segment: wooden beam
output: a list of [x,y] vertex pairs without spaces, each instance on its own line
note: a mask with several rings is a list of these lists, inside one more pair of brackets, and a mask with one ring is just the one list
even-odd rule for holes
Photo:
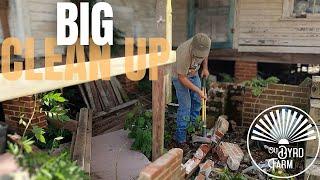
[[211,51],[209,56],[209,60],[213,60],[242,61],[248,61],[257,62],[272,63],[293,64],[301,63],[302,64],[319,64],[320,60],[320,54],[311,54],[289,53],[274,53],[252,52],[238,52],[237,50],[233,49],[226,49],[216,50],[216,49]]
[[[158,80],[152,82],[152,108],[153,116],[152,145],[152,160],[154,161],[158,158],[163,154],[164,144],[164,126],[165,110],[166,88],[171,81],[166,83],[166,77],[165,76],[167,72],[166,67],[159,67],[158,70]],[[168,38],[169,42],[172,42],[172,27],[166,27],[168,26],[172,26],[171,4],[171,0],[156,0],[156,9],[157,31],[158,37],[164,37]],[[166,91],[171,91],[171,89],[169,90]],[[165,20],[163,23],[163,19]]]
[[[0,82],[1,86],[0,91],[0,102],[12,99],[29,95],[36,94],[53,90],[66,87],[80,84],[95,80],[102,78],[100,73],[98,74],[98,78],[94,79],[82,80],[77,79],[71,80],[45,80],[43,77],[43,80],[26,80],[26,75],[27,71],[34,71],[34,70],[23,70],[22,74],[20,79],[13,81],[9,80],[4,77],[3,73],[0,73]],[[110,76],[114,76],[118,75],[125,74],[125,57],[121,57],[119,58],[114,58],[110,59],[110,67],[112,67],[110,70]],[[171,51],[168,61],[164,62],[159,62],[158,66],[161,66],[169,64],[174,63],[176,58],[174,51]],[[61,72],[64,74],[66,71],[66,65],[62,65],[58,66],[55,66],[54,69],[55,72]],[[138,69],[137,62],[138,56],[134,56],[133,71],[142,70],[142,68]],[[148,53],[146,56],[146,70],[150,67],[149,61],[151,56]],[[90,62],[84,62],[87,74],[90,72]],[[46,70],[45,68],[39,68],[35,70],[35,71],[44,75]]]
[[160,67],[159,69],[158,67],[158,79],[157,81],[153,81],[152,86],[152,106],[153,118],[152,136],[153,134],[152,141],[153,145],[152,146],[152,160],[154,161],[158,158],[163,154],[164,144],[164,134],[165,112],[165,86],[164,75],[165,69],[164,67]]
[[[165,36],[168,42],[169,42],[169,47],[171,51],[172,48],[172,10],[172,4],[171,0],[167,0],[166,9],[166,34]],[[165,80],[165,99],[165,103],[168,104],[172,102],[172,68],[174,68],[170,65],[167,65],[166,69]]]

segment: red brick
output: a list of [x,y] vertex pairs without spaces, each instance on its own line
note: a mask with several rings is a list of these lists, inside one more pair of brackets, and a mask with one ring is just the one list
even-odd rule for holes
[[293,93],[294,98],[295,97],[308,98],[309,98],[310,94],[309,96],[309,93],[303,92],[295,92],[297,93]]
[[284,90],[296,92],[300,92],[301,91],[299,86],[289,85],[284,85]]
[[284,97],[284,101],[290,103],[300,103],[300,98],[298,97]]
[[260,100],[259,103],[267,105],[276,105],[275,100]]
[[284,89],[284,85],[282,84],[269,84],[268,87],[268,89],[279,90],[283,90]]
[[288,91],[277,91],[276,94],[279,95],[288,96],[292,96],[293,95],[292,92]]
[[283,100],[283,96],[272,95],[268,95],[267,99],[273,100],[282,101]]
[[30,95],[32,96],[28,96],[20,97],[20,100],[25,101],[33,101],[34,100],[34,96]]
[[162,179],[173,179],[173,177],[177,178],[181,179],[180,178],[184,177],[185,171],[185,169],[181,168],[182,159],[182,155],[183,153],[181,149],[171,149],[170,151],[162,156],[152,163],[147,166],[140,172],[139,179],[143,180]]

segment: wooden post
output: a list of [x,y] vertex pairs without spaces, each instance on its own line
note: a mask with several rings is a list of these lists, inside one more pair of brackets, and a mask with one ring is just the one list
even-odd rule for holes
[[[158,68],[158,80],[152,82],[152,101],[153,123],[153,131],[152,129],[153,136],[152,143],[153,141],[152,148],[152,159],[153,161],[160,157],[163,153],[164,145],[164,132],[165,110],[165,100],[170,98],[166,98],[166,93],[171,92],[171,79],[169,75],[165,75],[169,73],[168,67],[163,66]],[[170,48],[171,50],[172,38],[172,19],[171,10],[172,12],[171,4],[171,0],[156,0],[156,17],[157,23],[156,25],[158,33],[158,37],[166,37],[170,44]]]

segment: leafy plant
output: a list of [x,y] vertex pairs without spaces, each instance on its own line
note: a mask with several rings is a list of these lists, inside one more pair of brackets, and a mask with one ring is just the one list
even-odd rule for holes
[[[286,177],[291,176],[289,174],[284,172],[284,170],[280,169],[273,169],[271,172],[272,175],[280,177]],[[272,178],[272,180],[280,180],[280,178]],[[289,178],[292,180],[295,178]]]
[[77,166],[75,162],[71,161],[69,154],[65,152],[57,156],[52,156],[47,153],[43,152],[36,153],[29,153],[24,155],[23,158],[20,158],[19,161],[20,166],[24,167],[31,174],[33,179],[42,180],[62,180],[69,179],[67,180],[89,179],[85,173],[81,168]]
[[220,81],[225,82],[234,82],[235,81],[233,77],[230,75],[226,73],[220,73],[219,75],[221,76],[222,80]]
[[272,84],[277,83],[280,81],[277,77],[272,76],[266,79],[262,79],[261,77],[253,78],[252,80],[248,81],[244,81],[245,86],[252,88],[252,94],[255,96],[260,96],[263,91],[265,87],[267,87],[268,84]]
[[70,120],[69,116],[67,115],[69,110],[65,108],[65,105],[67,101],[62,95],[62,93],[58,93],[54,91],[51,91],[51,92],[43,94],[43,96],[41,99],[42,104],[44,105],[43,110],[44,108],[44,111],[49,118],[59,120],[64,122]]
[[223,180],[247,180],[247,178],[243,175],[239,173],[233,174],[235,173],[230,172],[228,168],[220,169],[216,168],[214,171],[218,174],[218,179]]
[[[150,159],[151,158],[152,148],[152,112],[147,110],[147,111],[142,108],[144,107],[137,106],[137,109],[132,112],[128,114],[125,123],[125,129],[130,131],[128,135],[128,137],[133,139],[134,141],[131,147],[134,150],[140,151]],[[171,124],[166,122],[165,124],[164,143],[167,144],[172,141],[172,132],[167,130],[171,130]]]
[[[32,126],[31,123],[32,120],[36,111],[37,103],[37,96],[35,96],[34,104],[34,108],[32,114],[30,118],[26,118],[24,114],[21,114],[19,124],[22,124],[25,128],[22,137],[15,143],[8,142],[8,152],[14,155],[21,168],[28,170],[30,175],[31,179],[42,180],[52,179],[56,180],[75,179],[73,180],[84,179],[88,179],[88,178],[84,171],[73,162],[71,160],[67,153],[63,153],[57,156],[53,156],[48,153],[42,152],[33,152],[31,147],[35,144],[34,138],[40,142],[45,144],[46,142],[45,133],[44,129],[37,126]],[[42,102],[48,106],[59,106],[66,101],[62,96],[61,98],[61,93],[51,92],[43,96]],[[57,142],[64,138],[60,136],[54,138],[51,149],[52,150]],[[29,137],[26,134],[29,127],[32,127]]]
[[148,111],[140,113],[137,116],[133,113],[128,114],[128,116],[125,123],[125,129],[131,130],[127,137],[134,139],[134,141],[131,147],[134,150],[140,151],[144,154],[149,158],[151,157],[152,145],[152,113]]
[[189,120],[187,120],[188,124],[187,129],[187,133],[189,134],[193,134],[199,132],[201,132],[203,124],[202,119],[201,121],[201,116],[198,116],[195,120],[195,122],[194,123]]

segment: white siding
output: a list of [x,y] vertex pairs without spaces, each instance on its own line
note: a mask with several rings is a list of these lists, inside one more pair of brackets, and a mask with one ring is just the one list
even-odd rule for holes
[[254,52],[268,52],[301,53],[320,53],[320,20],[310,21],[303,19],[292,19],[290,20],[282,18],[283,8],[283,0],[240,0],[239,6],[238,29],[238,33],[239,51]]

